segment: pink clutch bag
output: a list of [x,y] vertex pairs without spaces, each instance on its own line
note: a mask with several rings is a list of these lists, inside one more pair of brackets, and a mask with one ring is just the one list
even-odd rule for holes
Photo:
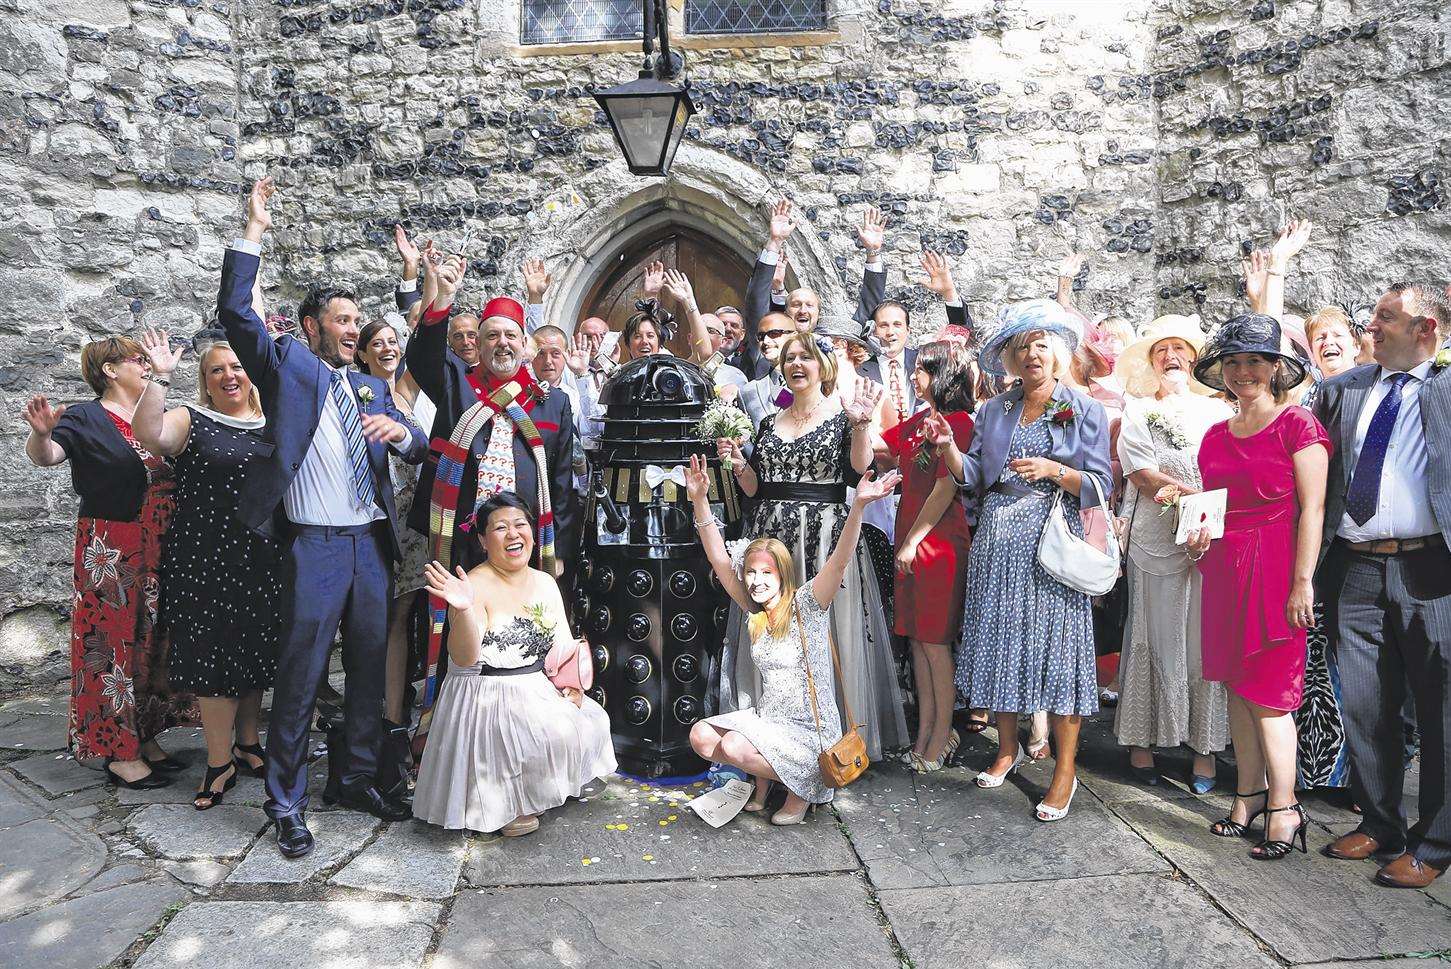
[[572,688],[584,693],[593,685],[593,660],[587,643],[581,640],[572,640],[567,642],[556,642],[545,657],[544,672],[555,687],[562,690]]

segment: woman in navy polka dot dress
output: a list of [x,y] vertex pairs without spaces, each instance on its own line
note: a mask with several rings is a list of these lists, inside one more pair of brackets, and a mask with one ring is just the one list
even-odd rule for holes
[[177,510],[163,556],[161,621],[170,635],[169,680],[174,687],[198,694],[208,753],[207,770],[193,802],[198,811],[219,805],[242,771],[261,777],[265,761],[257,729],[263,693],[275,676],[279,627],[280,570],[278,544],[251,532],[237,519],[237,506],[250,467],[270,454],[272,445],[264,440],[260,397],[228,343],[214,343],[201,355],[198,404],[164,411],[165,389],[182,353],[170,347],[166,333],[152,331],[142,341],[152,363],[152,382],[161,385],[144,395],[135,417],[136,436],[155,452],[176,458]]

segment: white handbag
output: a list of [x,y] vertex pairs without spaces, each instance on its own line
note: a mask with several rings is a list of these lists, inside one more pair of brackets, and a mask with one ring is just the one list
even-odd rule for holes
[[1040,536],[1038,558],[1044,569],[1058,581],[1076,590],[1092,596],[1105,595],[1115,586],[1120,570],[1120,547],[1112,525],[1112,514],[1095,478],[1087,473],[1081,477],[1091,485],[1109,524],[1106,530],[1106,551],[1101,551],[1090,542],[1072,533],[1068,526],[1061,504],[1063,488],[1058,489]]

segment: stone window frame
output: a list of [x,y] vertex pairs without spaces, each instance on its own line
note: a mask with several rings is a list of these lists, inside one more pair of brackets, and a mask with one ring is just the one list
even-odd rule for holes
[[[819,47],[859,38],[861,21],[870,0],[827,0],[827,29],[795,32],[735,34],[686,34],[684,19],[684,0],[666,0],[672,44],[686,50],[709,50],[777,47]],[[592,41],[548,44],[522,44],[523,0],[506,0],[499,34],[513,39],[505,45],[515,58],[551,57],[617,53],[639,53],[641,40]]]

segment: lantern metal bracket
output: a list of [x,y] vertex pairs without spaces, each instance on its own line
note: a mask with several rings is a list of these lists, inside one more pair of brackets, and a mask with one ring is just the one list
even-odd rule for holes
[[[684,69],[684,56],[681,50],[672,48],[670,44],[666,0],[643,0],[643,40],[644,60],[640,74],[641,78],[653,77],[659,80],[668,80],[679,75]],[[654,55],[654,46],[658,42],[659,56]]]

